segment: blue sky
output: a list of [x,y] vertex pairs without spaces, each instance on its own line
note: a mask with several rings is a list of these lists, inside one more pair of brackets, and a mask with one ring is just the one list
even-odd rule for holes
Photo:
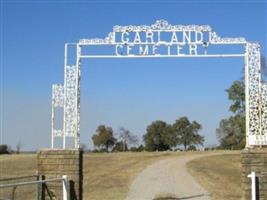
[[[158,1],[117,1],[112,0],[90,1],[25,1],[1,0],[1,128],[1,142],[14,146],[20,141],[26,151],[50,146],[50,130],[51,84],[63,82],[63,68],[64,42],[76,42],[82,38],[105,37],[114,25],[144,24],[149,25],[153,23],[158,19],[164,19],[173,24],[209,24],[221,37],[244,37],[250,41],[259,41],[262,47],[262,53],[266,56],[266,16],[267,4],[265,0],[245,1],[177,1],[172,0]],[[179,117],[186,116],[201,123],[203,127],[201,134],[205,136],[206,145],[217,144],[215,130],[221,119],[229,116],[228,108],[230,104],[225,91],[234,80],[241,78],[244,63],[242,58],[219,58],[199,59],[174,58],[170,59],[101,59],[84,60],[82,64],[81,97],[81,142],[92,148],[91,137],[98,125],[103,124],[112,126],[115,132],[121,125],[142,137],[145,132],[146,126],[155,120],[160,119],[172,124]]]

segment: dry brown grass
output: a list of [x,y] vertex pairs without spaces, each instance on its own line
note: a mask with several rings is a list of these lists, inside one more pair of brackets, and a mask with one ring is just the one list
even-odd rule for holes
[[[151,152],[133,153],[122,153],[84,154],[84,199],[97,200],[120,200],[125,199],[129,188],[135,176],[143,170],[146,166],[162,159],[166,159],[175,156],[194,154],[204,154],[207,152],[186,152],[188,153],[179,152],[175,153],[171,152],[159,152],[149,153]],[[204,179],[200,176],[207,176],[206,181],[210,181],[208,187],[214,186],[218,191],[217,197],[221,197],[226,194],[225,198],[216,198],[219,199],[237,199],[233,198],[242,192],[236,189],[240,181],[239,172],[237,167],[240,163],[239,155],[229,155],[225,156],[218,156],[203,158],[192,162],[189,166],[195,169],[195,164],[199,165],[195,171],[195,175],[199,178]],[[32,154],[27,155],[23,154],[19,155],[0,155],[0,178],[13,176],[32,175],[36,173],[36,155]],[[25,198],[23,198],[29,200],[34,199],[34,186],[25,188],[18,193]],[[229,191],[235,190],[232,197],[222,191],[222,188]],[[216,186],[219,182],[220,185]],[[225,185],[222,186],[223,182]]]
[[[131,183],[136,175],[149,165],[156,161],[174,156],[182,155],[185,153],[159,152],[149,153],[151,152],[133,153],[129,152],[127,153],[122,153],[84,154],[84,199],[97,200],[117,200],[124,199],[126,196]],[[0,155],[0,178],[21,176],[28,175],[32,175],[36,173],[36,155],[32,154],[26,155],[20,154],[22,155]],[[34,186],[22,188],[18,192],[20,195],[29,200],[34,198]],[[189,152],[186,154],[191,154],[194,152]],[[0,191],[0,194],[4,192],[7,191]]]
[[187,164],[190,172],[193,176],[197,178],[198,182],[210,193],[213,200],[225,200],[223,199],[232,200],[237,200],[241,198],[242,191],[241,190],[241,163],[240,152],[236,152],[235,154],[229,155],[218,155],[214,156],[204,157],[194,160]]
[[[36,174],[36,162],[37,164],[36,155],[34,154],[23,154],[17,155],[13,154],[15,155],[0,155],[0,179],[10,177],[25,176],[32,175]],[[15,191],[15,199],[18,200],[32,199],[36,199],[36,185],[31,185],[29,186],[17,187]],[[4,197],[7,198],[11,198],[12,191],[12,187],[7,189],[1,189],[0,192],[0,199]],[[36,178],[29,178],[31,179],[26,179],[20,181],[29,181],[36,180]],[[0,184],[12,183],[12,181],[6,182],[0,182]]]
[[158,160],[167,158],[173,156],[182,155],[182,153],[159,153],[161,152],[154,153],[144,152],[142,153],[125,153],[103,154],[88,154],[84,156],[84,195],[85,199],[100,200],[116,200],[125,199],[126,196],[131,183],[136,175],[140,172],[147,166]]

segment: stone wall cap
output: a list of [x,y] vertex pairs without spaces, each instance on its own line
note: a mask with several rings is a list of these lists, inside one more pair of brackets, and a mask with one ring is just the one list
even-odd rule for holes
[[267,147],[256,147],[252,148],[246,148],[242,150],[242,153],[267,153]]
[[39,149],[37,152],[37,153],[42,154],[42,152],[45,153],[52,152],[50,153],[60,152],[64,153],[65,151],[65,153],[70,152],[81,152],[81,150],[76,148],[70,149],[59,149],[59,148],[57,149],[53,148],[55,149],[47,148],[42,148],[44,149]]

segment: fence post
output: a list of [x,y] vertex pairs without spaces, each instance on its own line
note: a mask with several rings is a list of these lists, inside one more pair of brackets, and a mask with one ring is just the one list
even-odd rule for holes
[[[37,186],[36,191],[36,200],[41,200],[40,197],[40,184],[35,185]],[[36,181],[39,181],[40,179],[40,174],[39,176],[38,171],[36,171]]]
[[256,200],[256,176],[255,172],[250,172],[252,173],[248,175],[248,178],[251,178],[251,198],[252,200]]
[[63,180],[62,183],[63,181],[63,200],[69,200],[69,186],[68,179],[66,175],[64,175],[62,176]]

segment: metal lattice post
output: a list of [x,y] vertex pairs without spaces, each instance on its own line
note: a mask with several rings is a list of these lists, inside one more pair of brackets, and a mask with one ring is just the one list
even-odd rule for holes
[[80,81],[81,77],[80,75],[80,71],[81,57],[80,59],[81,53],[81,48],[79,44],[77,44],[76,47],[76,107],[76,126],[75,143],[75,148],[79,148],[80,146]]
[[64,86],[60,84],[53,84],[52,87],[52,101],[51,118],[51,147],[53,150],[54,146],[54,141],[55,137],[62,137],[64,131],[61,129],[56,129],[55,126],[55,109],[58,108],[63,108],[64,104]]
[[[261,125],[262,131],[262,136],[263,134],[266,138],[267,132],[267,84],[265,83],[263,83],[262,86],[262,104],[261,102],[262,113],[261,117],[262,121],[261,120],[262,127]],[[266,143],[265,146],[267,143],[267,141]]]
[[259,146],[263,144],[261,132],[262,132],[261,127],[261,80],[260,57],[260,47],[258,43],[247,43],[246,46],[245,72],[246,90],[246,135],[247,141],[246,146],[249,147],[254,145]]
[[67,55],[68,57],[68,44],[66,44],[65,47],[65,56],[64,79],[64,118],[63,149],[67,148],[66,147],[66,137],[70,137],[74,138],[74,142],[75,148],[79,148],[79,135],[80,113],[80,56],[81,50],[79,44],[75,45],[76,47],[76,61],[75,65],[69,65]]
[[68,48],[68,44],[65,44],[64,47],[64,100],[63,113],[64,111],[63,118],[63,139],[62,137],[63,141],[63,148],[65,148],[65,142],[66,126],[66,122],[65,124],[66,118],[66,103],[65,103],[67,99],[66,90],[67,90],[66,87],[66,76],[67,60]]
[[249,73],[248,56],[248,46],[246,42],[245,49],[245,55],[244,60],[245,66],[245,113],[246,119],[245,117],[246,123],[246,147],[249,147],[249,117]]

